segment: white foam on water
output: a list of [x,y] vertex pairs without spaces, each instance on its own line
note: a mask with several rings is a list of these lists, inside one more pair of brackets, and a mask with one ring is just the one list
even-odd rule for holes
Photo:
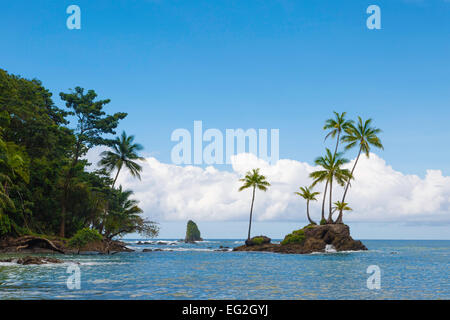
[[332,244],[327,244],[325,247],[325,252],[328,253],[335,253],[337,252],[335,248]]

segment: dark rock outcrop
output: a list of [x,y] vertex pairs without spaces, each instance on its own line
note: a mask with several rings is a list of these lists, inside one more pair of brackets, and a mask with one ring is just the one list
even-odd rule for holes
[[12,258],[0,260],[0,262],[10,262],[19,264],[24,265],[38,265],[52,263],[63,263],[63,261],[55,258],[45,257],[29,256],[25,256],[27,257],[17,258]]
[[187,227],[185,239],[184,241],[187,243],[192,243],[196,241],[202,241],[201,235],[196,223],[191,220],[189,220],[187,224]]
[[64,253],[62,246],[64,245],[59,241],[52,241],[42,237],[35,236],[26,236],[15,238],[8,237],[0,240],[0,252],[10,252],[33,253]]
[[0,239],[0,253],[14,253],[37,254],[55,253],[66,254],[87,253],[102,253],[104,254],[122,252],[131,252],[135,250],[127,248],[125,243],[115,240],[103,240],[90,243],[79,249],[71,248],[67,245],[67,241],[59,239],[50,240],[46,238],[37,236],[23,236],[18,238],[9,237]]
[[350,235],[350,230],[348,226],[344,224],[327,224],[325,225],[311,225],[296,231],[286,237],[284,241],[280,244],[265,243],[257,245],[253,244],[240,246],[233,249],[235,251],[264,251],[280,253],[303,254],[318,252],[325,252],[327,245],[331,245],[337,252],[342,251],[351,251],[368,250],[359,240],[354,240]]

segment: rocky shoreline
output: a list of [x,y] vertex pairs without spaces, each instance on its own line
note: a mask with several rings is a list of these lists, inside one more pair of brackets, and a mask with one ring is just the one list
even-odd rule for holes
[[[234,248],[233,251],[257,251],[291,254],[308,254],[316,252],[326,252],[326,249],[329,248],[337,252],[344,251],[353,251],[368,250],[361,241],[353,239],[350,235],[350,228],[344,224],[327,224],[325,225],[310,225],[298,230],[287,236],[284,241],[279,244],[275,244],[265,241],[260,244],[254,244],[252,239],[261,238],[262,236],[252,238],[247,244]],[[290,235],[298,236],[298,241],[288,242]]]
[[78,251],[78,249],[70,248],[64,240],[54,239],[50,240],[44,237],[36,236],[22,236],[24,237],[13,238],[11,237],[0,239],[0,253],[11,253],[34,254],[44,254],[51,253],[68,254],[87,253],[108,254],[112,254],[120,252],[133,252],[134,250],[127,248],[125,243],[116,240],[110,241],[103,240],[90,243]]

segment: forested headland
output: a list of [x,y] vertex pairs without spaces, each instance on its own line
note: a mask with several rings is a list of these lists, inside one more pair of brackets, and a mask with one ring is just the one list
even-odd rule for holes
[[[118,175],[132,174],[137,179],[142,168],[138,163],[145,160],[137,154],[143,148],[124,132],[117,136],[116,130],[121,120],[128,115],[124,112],[108,114],[109,99],[100,100],[96,92],[78,87],[59,93],[64,106],[56,106],[51,93],[39,80],[29,80],[0,69],[0,238],[36,235],[65,239],[76,236],[71,243],[83,243],[85,239],[98,237],[109,240],[122,235],[136,232],[151,237],[158,234],[158,226],[155,222],[145,219],[137,201],[133,199],[133,190],[124,190],[116,184]],[[85,156],[90,149],[97,146],[105,146],[109,150],[102,153],[102,158],[97,169],[93,170]]]

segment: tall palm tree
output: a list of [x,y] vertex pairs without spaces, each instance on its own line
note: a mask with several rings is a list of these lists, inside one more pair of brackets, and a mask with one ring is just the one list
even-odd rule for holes
[[124,132],[122,132],[121,136],[116,138],[112,146],[112,151],[105,151],[101,153],[102,158],[98,164],[103,167],[111,173],[115,168],[117,171],[112,186],[113,189],[121,170],[124,165],[130,172],[132,176],[140,179],[140,172],[142,171],[142,167],[135,160],[144,161],[145,159],[139,156],[137,152],[143,149],[141,145],[133,142],[134,140],[134,136],[129,136]]
[[[339,185],[344,186],[347,181],[351,178],[351,172],[347,169],[341,169],[342,165],[348,163],[348,160],[343,158],[341,153],[332,154],[330,150],[327,148],[325,157],[320,157],[315,160],[315,164],[323,168],[322,170],[318,170],[311,173],[310,177],[314,179],[312,186],[314,186],[320,182],[328,182],[329,186],[329,215],[326,223],[333,223],[332,216],[333,213],[332,208],[332,193],[333,181],[335,180]],[[322,219],[324,219],[324,212],[322,212]],[[323,203],[325,202],[325,194],[324,196]]]
[[252,219],[253,208],[256,188],[260,190],[265,192],[270,185],[270,184],[266,179],[264,175],[259,174],[259,168],[257,169],[253,169],[247,172],[244,178],[239,180],[245,183],[238,189],[241,191],[248,188],[252,188],[252,200],[250,214],[248,236],[247,240],[250,240],[250,236]]
[[[343,112],[340,114],[334,111],[335,119],[331,118],[325,121],[325,126],[324,124],[323,130],[329,130],[329,133],[326,135],[325,140],[329,137],[334,138],[336,137],[336,144],[334,152],[334,156],[337,153],[341,135],[343,131],[347,130],[354,122],[353,120],[345,120],[346,112]],[[328,179],[325,183],[325,188],[323,197],[322,208],[322,220],[324,220],[325,202],[327,192],[328,184]]]
[[[359,151],[351,172],[351,176],[353,177],[354,171],[360,157],[361,153],[363,153],[369,158],[371,147],[372,146],[377,148],[384,149],[380,139],[377,135],[381,133],[381,129],[371,127],[372,119],[370,119],[363,121],[361,117],[358,117],[358,122],[355,127],[352,123],[346,130],[346,135],[341,138],[343,142],[347,143],[345,149],[347,150],[359,145]],[[341,202],[344,203],[350,184],[350,179],[346,185]],[[341,210],[338,217],[336,223],[342,223],[342,219],[343,215]]]
[[316,196],[320,194],[319,192],[312,192],[310,189],[310,187],[300,187],[301,192],[296,192],[294,193],[304,198],[307,202],[307,212],[306,210],[308,221],[309,219],[310,224],[317,224],[310,218],[309,209],[309,202],[312,201],[317,201]]
[[328,134],[326,135],[325,140],[329,137],[334,138],[336,137],[336,144],[334,154],[338,153],[337,152],[340,139],[341,133],[350,128],[350,126],[355,122],[352,120],[345,120],[346,112],[343,112],[340,114],[334,111],[333,112],[336,118],[326,120],[325,124],[323,128],[325,130],[330,130]]

